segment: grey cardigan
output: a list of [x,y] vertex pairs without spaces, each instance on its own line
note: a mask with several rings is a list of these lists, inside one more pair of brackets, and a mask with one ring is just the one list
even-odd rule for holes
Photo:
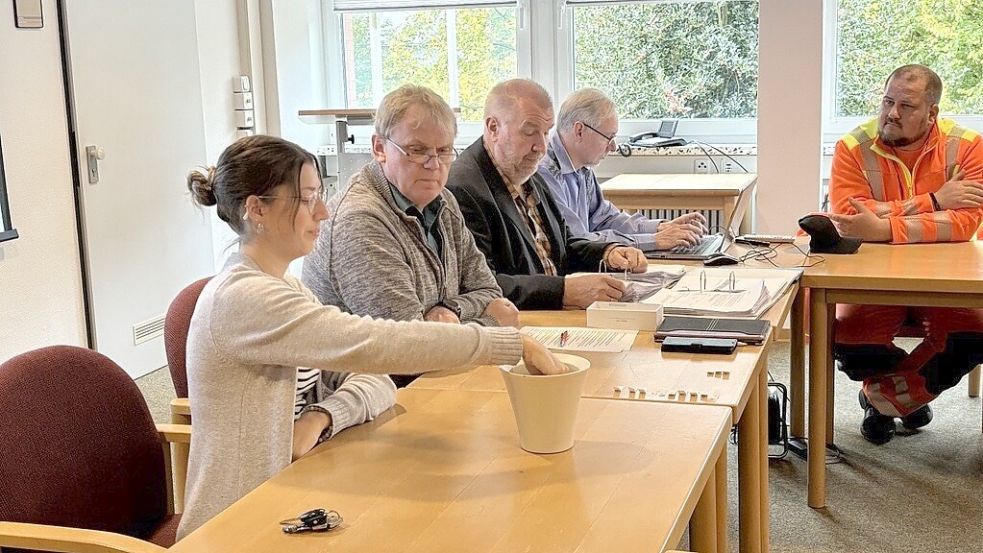
[[339,372],[406,373],[490,364],[514,364],[521,356],[521,343],[517,329],[420,322],[400,322],[377,320],[345,314],[335,307],[322,305],[297,279],[288,274],[279,279],[264,272],[249,258],[236,254],[205,287],[197,303],[190,327],[187,352],[188,383],[194,433],[190,449],[185,509],[177,534],[182,538],[291,463],[293,410],[298,365]]
[[481,316],[489,302],[503,294],[465,223],[455,198],[447,189],[441,191],[442,204],[436,222],[443,239],[443,260],[427,246],[424,232],[416,218],[403,212],[396,204],[389,184],[378,161],[366,165],[351,179],[349,186],[335,195],[329,205],[329,218],[324,222],[314,251],[304,259],[302,279],[321,301],[352,313],[396,320],[420,320],[434,306],[443,305],[459,313],[461,321],[497,325],[493,318]]

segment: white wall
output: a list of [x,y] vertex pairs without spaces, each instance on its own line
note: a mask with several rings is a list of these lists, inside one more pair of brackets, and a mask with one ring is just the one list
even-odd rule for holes
[[12,220],[21,237],[0,247],[0,361],[34,348],[55,344],[86,345],[82,288],[62,74],[55,0],[43,0],[44,29],[15,29],[12,2],[0,2],[0,131],[3,139],[4,159]]
[[[232,83],[235,76],[252,73],[242,68],[237,21],[239,10],[245,8],[245,3],[237,0],[196,0],[195,4],[205,130],[206,159],[202,160],[203,165],[208,166],[216,164],[223,150],[236,139]],[[212,222],[213,254],[217,270],[222,266],[227,255],[237,248],[229,246],[237,237],[226,223],[218,218],[214,208],[210,208]],[[261,91],[256,91],[254,98],[261,97]]]

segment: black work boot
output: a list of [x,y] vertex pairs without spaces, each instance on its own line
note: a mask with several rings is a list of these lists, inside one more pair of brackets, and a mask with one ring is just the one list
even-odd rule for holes
[[890,441],[893,437],[896,431],[895,425],[893,417],[887,416],[882,414],[870,403],[862,390],[860,390],[859,397],[860,405],[864,409],[865,415],[861,427],[861,433],[866,440],[876,445],[881,445]]
[[930,406],[927,404],[906,416],[902,417],[901,420],[902,425],[907,429],[914,430],[925,426],[931,422],[933,418],[933,412]]

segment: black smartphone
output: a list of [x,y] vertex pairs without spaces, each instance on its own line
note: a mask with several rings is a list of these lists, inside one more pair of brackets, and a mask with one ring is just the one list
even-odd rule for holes
[[737,346],[737,339],[679,337],[674,337],[670,336],[665,338],[662,342],[661,351],[672,352],[686,352],[716,354],[730,354],[734,352]]

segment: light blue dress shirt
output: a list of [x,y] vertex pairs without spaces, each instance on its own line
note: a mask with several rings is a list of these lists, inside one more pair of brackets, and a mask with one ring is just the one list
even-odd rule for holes
[[612,203],[604,199],[593,170],[585,166],[576,171],[558,133],[553,131],[547,147],[547,152],[538,168],[538,172],[546,182],[572,235],[596,241],[615,242],[636,247],[645,251],[655,250],[654,234],[664,220],[650,219],[640,214],[629,214],[616,208]]

